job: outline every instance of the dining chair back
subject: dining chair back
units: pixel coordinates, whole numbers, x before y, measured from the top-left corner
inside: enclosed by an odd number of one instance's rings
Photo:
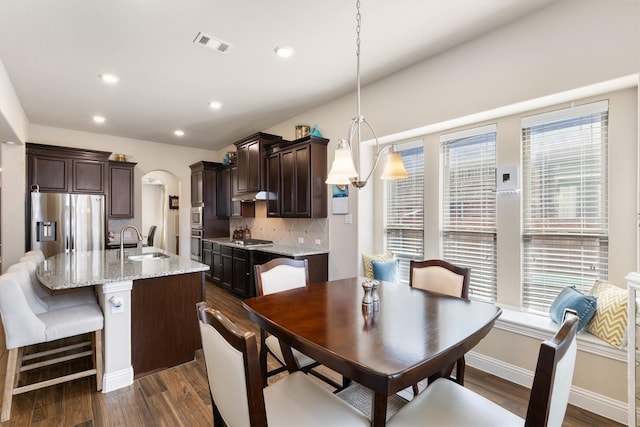
[[[561,427],[563,422],[568,402],[575,363],[577,350],[576,335],[579,317],[574,312],[567,314],[560,329],[554,337],[541,344],[532,387],[525,419],[519,417],[505,408],[456,383],[440,378],[397,412],[387,423],[389,427],[416,425],[422,425],[427,419],[430,425],[447,426],[468,426],[472,425],[495,426]]]
[[[410,261],[410,273],[409,282],[410,286],[425,290],[459,298],[468,299],[470,276],[470,269],[454,265],[446,261],[438,259],[432,259],[423,261]],[[455,362],[456,373],[455,377],[455,381],[462,385],[464,384],[464,374],[466,362],[463,356]],[[440,377],[450,378],[454,365],[442,369],[440,373],[430,377],[428,382],[431,383]],[[418,386],[414,384],[413,388],[414,394],[418,394]]]
[[[308,260],[297,260],[286,258],[276,258],[264,264],[254,266],[255,270],[256,295],[260,296],[291,289],[307,286],[309,283],[308,264]]]
[[[468,299],[469,286],[470,280],[470,269],[454,265],[446,261],[438,259],[432,259],[423,261],[410,261],[410,273],[409,282],[410,286],[442,294]]]
[[[363,426],[370,425],[369,420],[360,412],[300,372],[294,372],[263,389],[262,384],[255,334],[241,330],[219,311],[208,307],[205,302],[199,302],[197,306],[204,355],[213,406],[214,425],[243,426],[318,426],[332,425],[349,426]]]
[[[308,260],[297,260],[286,258],[276,258],[261,265],[254,265],[255,273],[256,295],[260,296],[302,287],[309,286]],[[260,336],[260,363],[262,371],[263,383],[266,387],[268,378],[286,370],[286,359],[279,341],[276,337],[261,329]],[[341,386],[321,373],[311,370],[319,365],[316,361],[295,349],[291,349],[292,355],[299,369],[306,373],[310,373],[320,379],[337,388]],[[269,352],[279,362],[280,366],[271,370],[267,370],[267,356]]]
[[[4,422],[10,419],[13,396],[19,394],[83,377],[95,375],[97,389],[102,390],[102,332],[104,321],[102,311],[97,303],[76,305],[53,310],[40,307],[36,310],[32,309],[33,301],[28,301],[26,294],[31,292],[27,274],[21,270],[6,273],[0,276],[0,312],[4,329],[5,344],[8,351],[5,380],[0,421]],[[92,355],[93,367],[79,372],[65,373],[61,376],[29,384],[20,384],[20,373],[27,370],[45,368],[49,365]],[[62,339],[92,333],[91,340],[79,343],[67,344]],[[41,351],[34,345],[54,341],[59,345],[55,348],[51,348]]]

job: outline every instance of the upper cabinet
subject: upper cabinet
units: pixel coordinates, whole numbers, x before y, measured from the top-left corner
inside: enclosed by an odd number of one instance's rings
[[[134,172],[136,163],[117,161],[109,161],[108,166],[109,170],[108,213],[109,218],[134,218]]]
[[[107,161],[111,153],[108,152],[26,143],[27,163],[27,193],[35,186],[42,192],[106,194]]]
[[[265,190],[264,166],[265,152],[269,144],[282,140],[280,136],[259,132],[234,143],[237,149],[237,183],[233,190],[234,196]]]
[[[327,217],[327,187],[325,183],[327,172],[327,147],[328,139],[308,136],[292,142],[285,141],[272,145],[267,153],[266,162],[266,186],[269,196],[267,204],[267,216],[272,217],[319,218]]]
[[[229,228],[228,215],[225,215],[225,205],[220,203],[224,201],[225,196],[220,193],[225,191],[226,185],[224,179],[224,175],[219,174],[219,170],[224,166],[220,163],[202,161],[191,165],[191,206],[195,208],[200,208],[201,213],[200,224],[192,225],[203,229],[203,237],[225,237],[229,235]]]

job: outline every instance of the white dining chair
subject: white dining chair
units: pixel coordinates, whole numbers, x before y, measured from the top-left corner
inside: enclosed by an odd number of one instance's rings
[[[308,260],[297,260],[286,258],[276,258],[266,263],[254,266],[255,270],[256,296],[260,296],[307,286],[309,285]],[[263,375],[264,386],[266,386],[268,377],[278,374],[286,370],[285,358],[279,340],[274,336],[261,329],[260,338],[260,363]],[[312,374],[336,388],[341,388],[342,386],[324,375],[311,369],[320,366],[316,361],[297,350],[292,348],[293,356],[298,366],[303,372]],[[267,353],[272,354],[281,366],[269,371],[267,367]]]
[[[23,282],[28,279],[24,272],[8,272],[0,276],[0,313],[4,329],[5,342],[8,353],[0,421],[4,422],[10,419],[13,396],[19,394],[88,376],[96,376],[96,390],[102,390],[102,333],[104,318],[98,303],[73,305],[69,307],[54,309],[48,309],[42,306],[32,307],[37,298],[29,284]],[[28,384],[21,383],[21,372],[34,369],[45,368],[53,364],[90,356],[93,360],[93,367],[78,372],[66,373],[61,376]],[[91,333],[91,339],[79,343],[75,341],[69,345],[63,339]],[[58,347],[40,351],[36,344],[55,342]]]
[[[505,408],[454,382],[443,379],[438,379],[397,412],[387,423],[389,427],[422,425],[447,426],[539,426],[558,427],[562,426],[568,402],[577,352],[576,335],[579,317],[574,313],[567,314],[561,328],[553,338],[541,344],[537,364],[525,419],[519,417]]]
[[[222,426],[259,427],[268,425],[273,427],[286,426],[370,426],[370,422],[366,416],[298,370],[263,389],[255,334],[241,330],[217,310],[207,307],[206,302],[197,303],[197,308],[208,379],[213,402],[214,426]]]

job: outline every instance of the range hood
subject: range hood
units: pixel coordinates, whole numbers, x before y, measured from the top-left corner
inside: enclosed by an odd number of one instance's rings
[[[266,200],[276,200],[278,196],[274,193],[266,191],[259,191],[257,192],[250,192],[236,195],[232,197],[232,201],[249,202],[259,201]]]

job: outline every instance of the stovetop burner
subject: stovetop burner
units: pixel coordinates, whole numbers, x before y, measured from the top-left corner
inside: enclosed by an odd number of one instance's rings
[[[235,239],[237,240],[231,240],[230,242],[239,246],[248,247],[252,247],[269,246],[273,245],[273,241],[264,240],[256,239],[241,240]]]

